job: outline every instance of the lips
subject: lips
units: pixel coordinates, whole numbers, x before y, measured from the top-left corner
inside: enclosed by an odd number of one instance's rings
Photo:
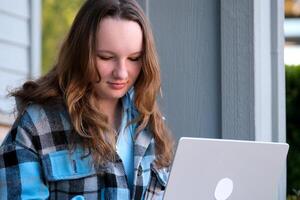
[[[127,83],[128,82],[108,82],[109,87],[115,90],[119,90],[125,88],[125,87]]]

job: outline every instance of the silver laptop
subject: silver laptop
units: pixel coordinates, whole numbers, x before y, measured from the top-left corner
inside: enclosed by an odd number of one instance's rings
[[[277,200],[278,186],[280,179],[284,172],[286,162],[286,158],[289,146],[284,143],[272,143],[249,141],[226,140],[214,139],[190,138],[181,138],[178,145],[167,186],[164,196],[164,200],[181,200],[185,199],[190,200]]]

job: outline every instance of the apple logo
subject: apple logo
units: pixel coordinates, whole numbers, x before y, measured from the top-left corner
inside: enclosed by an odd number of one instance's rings
[[[217,184],[215,191],[215,199],[218,200],[224,200],[228,199],[228,197],[232,194],[233,188],[233,181],[231,179],[227,178],[224,178],[220,180]]]

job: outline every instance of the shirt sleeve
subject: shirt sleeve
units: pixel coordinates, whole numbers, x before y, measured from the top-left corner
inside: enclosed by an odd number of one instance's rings
[[[2,144],[0,151],[0,200],[33,199],[47,199],[49,196],[49,190],[42,177],[42,171],[40,159],[36,152],[33,151],[29,148],[20,144],[15,142],[7,144]]]

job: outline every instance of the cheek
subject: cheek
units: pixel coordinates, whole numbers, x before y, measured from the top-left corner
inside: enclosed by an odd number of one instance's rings
[[[132,76],[132,79],[136,80],[141,72],[141,67],[137,67],[133,68],[131,72]]]
[[[112,73],[112,69],[110,65],[111,64],[100,62],[98,62],[97,65],[97,71],[99,74],[102,80],[103,79],[104,79]]]

